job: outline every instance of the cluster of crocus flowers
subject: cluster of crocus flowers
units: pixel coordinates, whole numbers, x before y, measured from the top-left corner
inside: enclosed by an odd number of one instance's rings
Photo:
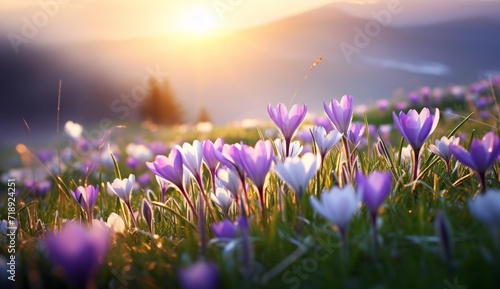
[[[413,172],[412,176],[413,180],[417,180],[419,169],[419,160],[421,149],[425,142],[436,128],[440,117],[440,113],[438,108],[435,109],[435,115],[431,114],[429,109],[424,107],[419,114],[415,109],[410,109],[407,114],[400,112],[398,117],[395,112],[392,113],[394,124],[400,133],[413,149]]]
[[[334,187],[330,190],[324,190],[321,195],[319,200],[314,197],[310,199],[311,205],[315,211],[330,222],[338,227],[340,234],[342,246],[346,249],[347,243],[347,231],[352,218],[358,211],[361,204],[364,203],[370,215],[371,220],[375,251],[378,249],[377,226],[376,222],[378,211],[380,207],[390,193],[392,188],[392,176],[390,172],[385,172],[375,171],[366,176],[358,171],[356,178],[356,189],[350,184],[342,188]]]

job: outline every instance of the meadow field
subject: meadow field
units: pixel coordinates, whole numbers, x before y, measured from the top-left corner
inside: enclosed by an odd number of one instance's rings
[[[270,118],[256,122],[220,127],[207,124],[189,127],[159,127],[146,123],[115,127],[100,132],[98,139],[85,137],[86,128],[71,121],[61,124],[60,132],[51,149],[39,149],[27,143],[16,144],[18,167],[2,167],[1,197],[0,260],[2,288],[380,288],[500,288],[500,139],[498,135],[499,112],[497,103],[500,81],[499,76],[469,84],[437,88],[422,87],[404,99],[377,102],[377,106],[361,110],[355,96],[336,96],[323,104],[324,112],[307,112],[308,103],[271,104],[266,108]]]

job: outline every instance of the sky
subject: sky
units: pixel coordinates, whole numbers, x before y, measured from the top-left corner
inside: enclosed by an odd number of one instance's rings
[[[372,17],[370,13],[386,8],[388,2],[395,1],[408,8],[411,13],[406,13],[404,18],[391,22],[391,25],[424,25],[434,22],[445,21],[465,15],[469,16],[491,14],[498,17],[487,5],[464,5],[476,0],[354,0],[232,0],[147,0],[143,1],[131,0],[0,0],[0,38],[15,34],[21,36],[27,25],[38,23],[36,37],[29,38],[30,42],[43,44],[124,39],[170,35],[197,36],[206,36],[269,23],[333,3],[338,3],[336,7],[358,17]],[[492,3],[500,0],[477,0],[477,3]]]
[[[0,6],[0,25],[7,33],[11,32],[21,35],[25,17],[32,23],[39,17],[42,28],[35,40],[42,42],[103,40],[111,38],[120,39],[133,37],[154,36],[167,34],[191,32],[197,28],[192,25],[193,18],[204,21],[215,31],[232,30],[247,26],[259,25],[335,2],[331,0],[310,0],[306,1],[268,0],[151,0],[144,1],[126,0],[16,0],[2,0]],[[48,20],[43,18],[40,12],[50,10]],[[40,3],[44,3],[44,9]]]

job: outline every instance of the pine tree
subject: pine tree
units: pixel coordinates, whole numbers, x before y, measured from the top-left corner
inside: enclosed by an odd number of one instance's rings
[[[195,123],[208,122],[210,122],[211,124],[212,121],[205,106],[202,106],[200,109],[197,119]]]
[[[184,110],[178,102],[172,89],[168,81],[164,79],[161,84],[155,79],[149,78],[149,84],[152,88],[150,94],[145,100],[140,112],[143,119],[149,120],[157,124],[166,125],[174,125],[183,124]]]

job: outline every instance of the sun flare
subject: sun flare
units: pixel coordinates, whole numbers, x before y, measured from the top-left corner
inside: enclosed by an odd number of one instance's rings
[[[196,34],[204,34],[209,32],[215,29],[217,25],[214,13],[205,7],[200,6],[198,7],[190,7],[185,10],[180,20],[180,27],[183,32],[188,32]]]

